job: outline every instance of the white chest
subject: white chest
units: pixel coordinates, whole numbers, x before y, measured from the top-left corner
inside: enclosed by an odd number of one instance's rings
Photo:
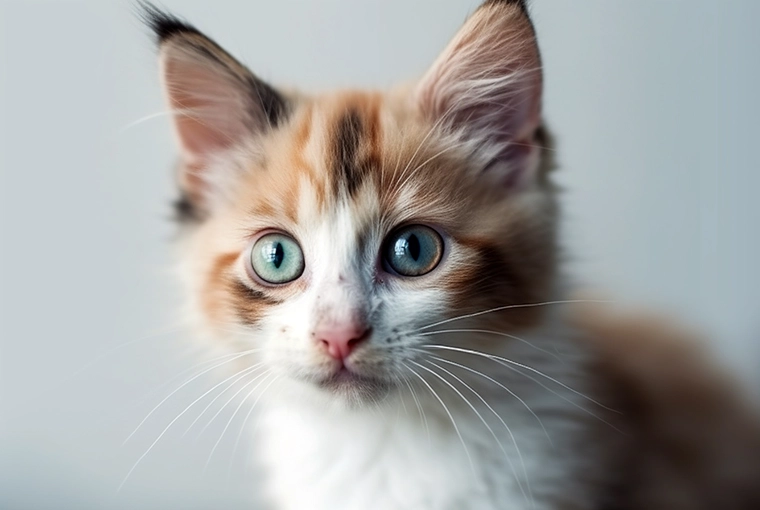
[[[413,404],[408,404],[392,414],[375,411],[329,413],[309,407],[270,408],[263,412],[259,452],[270,475],[267,486],[275,507],[283,509],[380,510],[400,509],[443,510],[550,509],[558,491],[578,494],[573,482],[573,428],[565,423],[543,422],[552,442],[532,416],[504,405],[493,408],[505,422],[479,407],[483,421],[466,405],[448,404],[451,418],[442,407],[423,402],[426,424]]]

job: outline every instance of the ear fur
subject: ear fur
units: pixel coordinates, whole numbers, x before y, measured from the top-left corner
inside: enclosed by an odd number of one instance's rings
[[[159,50],[159,64],[165,99],[172,114],[173,125],[180,153],[179,183],[182,197],[177,205],[182,217],[203,217],[209,210],[209,193],[213,191],[215,180],[225,180],[231,177],[217,174],[233,169],[216,168],[213,164],[221,156],[276,127],[284,120],[288,110],[287,100],[270,86],[258,78],[213,41],[193,26],[173,16],[161,11],[151,4],[142,2],[142,17],[155,34]]]
[[[482,170],[508,189],[525,188],[535,182],[540,158],[542,74],[540,56],[533,27],[524,1],[512,0],[491,0],[486,2],[472,15],[417,85],[414,98],[422,115],[462,141],[467,142],[481,159]]]

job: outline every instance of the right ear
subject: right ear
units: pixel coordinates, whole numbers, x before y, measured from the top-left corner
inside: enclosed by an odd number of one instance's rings
[[[218,173],[235,172],[232,168],[222,168],[212,164],[227,152],[277,126],[285,117],[288,107],[285,98],[267,84],[259,79],[212,40],[190,25],[145,2],[143,6],[143,18],[155,34],[159,48],[159,62],[164,95],[172,115],[174,129],[181,157],[179,184],[181,189],[180,212],[187,216],[202,217],[208,213],[210,196],[221,183],[230,179],[230,175],[213,175]]]
[[[482,158],[482,176],[509,194],[530,188],[539,181],[541,139],[546,135],[541,128],[542,75],[540,55],[534,30],[528,14],[525,0],[486,0],[472,15],[417,85],[415,96],[418,108],[425,118],[475,147]]]

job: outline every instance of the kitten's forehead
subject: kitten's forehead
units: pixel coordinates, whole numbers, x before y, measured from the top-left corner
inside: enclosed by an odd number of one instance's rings
[[[355,215],[357,229],[367,228],[367,222],[382,222],[387,228],[416,218],[435,223],[455,215],[456,204],[450,200],[466,188],[464,158],[457,159],[457,146],[444,143],[433,135],[430,124],[415,118],[397,106],[389,96],[373,93],[350,92],[304,100],[291,119],[288,127],[275,135],[267,149],[263,172],[255,161],[244,184],[240,205],[256,218],[278,219],[294,225],[304,225],[332,216],[338,208],[347,206]]]
[[[303,118],[294,121],[304,123],[295,130],[304,137],[300,163],[302,168],[289,168],[284,171],[306,171],[308,178],[302,181],[310,185],[301,190],[301,198],[305,199],[299,219],[304,222],[312,214],[332,215],[336,210],[347,206],[355,211],[366,213],[381,206],[376,199],[382,191],[380,187],[381,175],[387,165],[385,159],[392,153],[386,146],[388,118],[382,95],[363,93],[343,93],[320,98],[307,105]],[[319,210],[309,210],[309,205],[317,205]],[[305,197],[312,192],[313,198]]]

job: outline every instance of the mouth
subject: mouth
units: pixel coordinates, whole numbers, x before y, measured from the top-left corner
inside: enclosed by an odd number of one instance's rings
[[[378,378],[361,374],[344,366],[343,366],[332,374],[318,381],[318,386],[326,390],[342,394],[348,394],[356,396],[375,396],[387,390],[387,383]]]

